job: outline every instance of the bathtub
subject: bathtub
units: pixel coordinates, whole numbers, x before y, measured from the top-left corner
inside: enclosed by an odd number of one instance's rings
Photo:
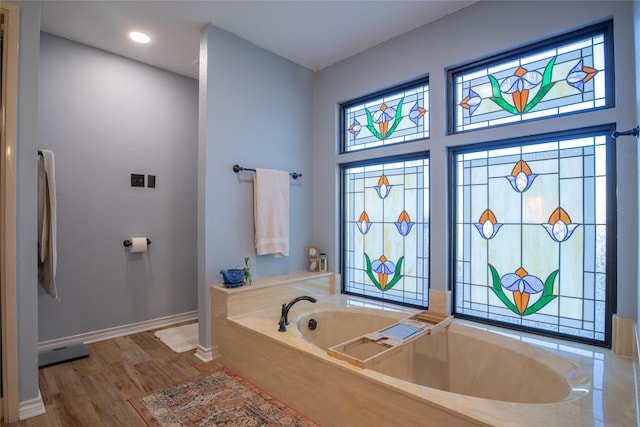
[[[617,383],[613,385],[611,394],[604,393],[600,383],[594,396],[590,362],[587,350],[577,353],[575,360],[570,361],[554,352],[455,319],[445,330],[419,338],[373,368],[361,368],[327,354],[327,348],[396,323],[418,311],[391,305],[373,303],[356,297],[341,295],[297,282],[288,288],[246,289],[241,296],[237,291],[219,288],[212,291],[212,336],[217,346],[221,363],[322,426],[473,426],[482,425],[529,426],[636,425],[635,408],[626,404],[633,401],[633,393],[622,395]],[[280,304],[300,295],[316,296],[317,304],[300,301],[291,309],[286,333],[278,331]],[[606,372],[613,381],[628,381],[628,371]],[[315,330],[309,330],[308,323],[313,318],[317,323]],[[580,361],[584,362],[587,370],[581,370]]]
[[[404,346],[401,350],[368,369],[419,385],[463,395],[500,401],[520,403],[555,403],[582,398],[587,394],[590,386],[588,377],[574,365],[561,357],[539,348],[492,333],[455,323],[439,331],[422,337]],[[394,325],[398,320],[380,314],[380,310],[369,309],[359,310],[343,310],[329,308],[302,315],[296,323],[297,333],[324,351],[352,339]],[[310,320],[315,323],[313,331],[309,326]],[[479,360],[484,361],[479,369]]]

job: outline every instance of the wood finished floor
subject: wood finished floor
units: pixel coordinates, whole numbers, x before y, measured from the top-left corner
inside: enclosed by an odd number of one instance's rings
[[[219,365],[214,362],[204,363],[194,356],[194,350],[179,354],[174,352],[153,335],[157,329],[86,345],[90,353],[90,357],[54,365],[39,369],[39,383],[40,391],[46,407],[46,414],[15,423],[8,424],[9,427],[106,426],[146,426],[128,402],[129,398],[167,387],[197,375],[217,369]]]

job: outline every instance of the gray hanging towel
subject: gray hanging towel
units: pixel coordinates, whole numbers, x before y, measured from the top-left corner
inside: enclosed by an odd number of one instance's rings
[[[57,223],[56,214],[56,198],[55,175],[54,153],[49,150],[41,150],[38,159],[38,283],[44,290],[56,300],[60,300],[57,289],[55,280],[57,263],[56,234]]]

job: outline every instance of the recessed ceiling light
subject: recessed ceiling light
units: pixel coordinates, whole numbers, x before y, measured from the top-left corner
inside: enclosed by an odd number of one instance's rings
[[[151,38],[147,35],[143,33],[139,32],[132,32],[128,35],[133,41],[144,44],[149,43],[150,39]]]

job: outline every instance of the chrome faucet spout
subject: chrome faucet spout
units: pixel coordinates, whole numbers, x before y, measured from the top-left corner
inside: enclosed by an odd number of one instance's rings
[[[281,316],[279,322],[279,332],[286,332],[286,327],[289,323],[288,319],[288,315],[289,311],[293,305],[299,301],[305,300],[314,303],[318,302],[315,298],[308,296],[301,296],[295,298],[286,304],[282,304],[281,312]]]

